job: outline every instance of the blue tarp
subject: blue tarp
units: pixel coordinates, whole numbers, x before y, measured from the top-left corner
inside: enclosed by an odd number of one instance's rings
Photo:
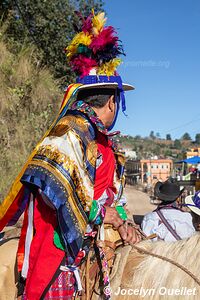
[[[190,164],[196,164],[200,163],[200,157],[199,156],[195,156],[181,161],[178,162],[181,163],[182,162]]]

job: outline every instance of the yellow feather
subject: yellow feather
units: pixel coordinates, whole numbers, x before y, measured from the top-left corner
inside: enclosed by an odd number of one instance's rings
[[[92,29],[94,35],[97,35],[103,28],[106,22],[107,18],[105,18],[105,13],[103,12],[99,13],[95,16],[95,14],[92,19],[93,29],[93,31]]]
[[[89,46],[91,42],[92,36],[87,33],[81,32],[77,34],[76,34],[73,39],[70,45],[66,48],[67,56],[67,57],[71,58],[75,53],[76,55],[77,50],[77,46],[78,48],[79,44],[83,44],[87,46]]]
[[[115,74],[116,68],[120,65],[121,61],[121,59],[116,58],[112,60],[103,64],[103,65],[98,68],[97,74],[100,75],[104,75],[111,76]]]

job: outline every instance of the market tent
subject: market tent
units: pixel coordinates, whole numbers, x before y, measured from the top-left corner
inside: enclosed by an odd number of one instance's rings
[[[182,162],[189,164],[196,164],[200,163],[200,157],[199,156],[195,156],[190,158],[177,162],[179,163],[183,163]]]

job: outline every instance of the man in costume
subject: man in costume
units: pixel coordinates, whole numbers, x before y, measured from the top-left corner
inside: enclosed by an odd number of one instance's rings
[[[36,147],[23,169],[14,183],[9,194],[1,206],[1,228],[8,224],[14,224],[24,211],[24,220],[17,255],[18,270],[20,274],[19,293],[24,300],[55,299],[70,299],[75,295],[83,293],[83,278],[80,274],[80,269],[85,270],[85,263],[91,250],[95,263],[99,265],[91,275],[95,277],[100,274],[101,282],[101,292],[105,299],[110,299],[109,269],[107,256],[104,245],[104,224],[108,224],[118,231],[123,241],[130,244],[141,240],[137,230],[127,223],[127,216],[124,207],[125,202],[123,196],[124,172],[124,156],[116,151],[111,141],[109,132],[114,126],[121,105],[124,112],[126,108],[125,104],[124,91],[134,89],[130,85],[122,83],[121,77],[116,73],[116,68],[120,62],[118,56],[123,50],[112,26],[104,27],[106,19],[103,12],[96,15],[92,12],[87,18],[83,18],[81,27],[66,51],[72,67],[78,76],[76,84],[71,84],[67,90],[58,116],[51,127]],[[86,278],[86,288],[88,283]]]
[[[192,217],[190,213],[182,210],[177,204],[176,200],[180,197],[183,191],[176,183],[171,182],[168,180],[164,182],[157,182],[154,189],[154,195],[162,202],[158,205],[157,209],[152,212],[145,215],[142,224],[142,229],[146,235],[156,234],[158,236],[152,240],[156,241],[159,240],[163,240],[168,242],[175,241],[189,237],[195,233],[195,229],[192,222]]]

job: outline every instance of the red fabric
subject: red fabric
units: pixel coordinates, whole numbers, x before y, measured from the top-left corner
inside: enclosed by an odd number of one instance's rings
[[[3,229],[12,218],[15,214],[16,212],[19,208],[21,204],[21,199],[23,198],[24,190],[24,186],[22,186],[13,202],[12,203],[3,217],[0,221],[0,231],[4,230]]]
[[[66,300],[71,300],[75,290],[74,286],[75,284],[75,280],[73,272],[69,271],[65,271],[67,272],[61,272],[49,289],[44,298],[44,300],[51,300],[49,299],[56,300],[61,300],[59,299]]]
[[[48,300],[52,299],[55,300],[60,299],[67,300],[72,299],[72,297],[75,291],[75,277],[73,272],[71,271],[62,271],[52,284],[46,294],[44,300]],[[84,250],[80,250],[75,260],[74,264],[75,266],[79,266],[81,262],[81,261],[85,255],[85,251]]]
[[[63,258],[64,258],[65,252],[55,247],[53,242],[54,238],[54,230],[57,225],[56,212],[52,209],[47,206],[41,198],[42,197],[38,195],[35,199],[34,210],[34,224],[35,234],[31,244],[29,260],[29,268],[26,282],[25,295],[28,300],[39,300],[43,292],[48,285],[59,266]]]
[[[115,159],[114,154],[112,149],[112,145],[111,141],[109,141],[107,136],[102,133],[98,132],[97,139],[98,153],[102,155],[102,161],[101,165],[97,168],[96,172],[94,190],[94,199],[97,200],[102,194],[106,189],[110,200],[111,198],[113,202],[113,192],[116,193],[116,189],[114,188],[113,183],[115,167]],[[108,205],[112,203],[107,203]]]

